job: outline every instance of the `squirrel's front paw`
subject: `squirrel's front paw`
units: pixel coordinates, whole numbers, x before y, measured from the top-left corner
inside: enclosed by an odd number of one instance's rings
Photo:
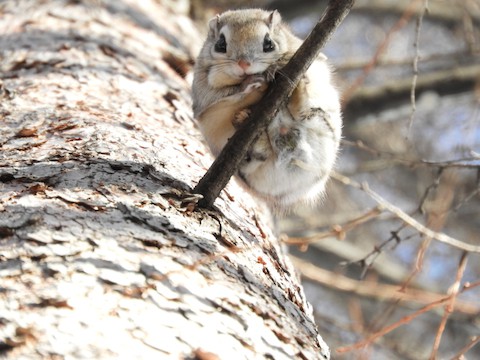
[[[248,75],[242,82],[242,91],[244,94],[248,94],[254,91],[257,91],[262,92],[266,90],[268,86],[265,77],[262,75]]]
[[[250,109],[245,109],[238,111],[235,115],[233,121],[232,119],[232,124],[234,127],[234,128],[238,129],[249,116],[251,112]]]

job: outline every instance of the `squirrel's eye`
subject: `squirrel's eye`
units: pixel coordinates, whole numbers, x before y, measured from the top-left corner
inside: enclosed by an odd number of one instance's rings
[[[223,34],[221,34],[219,39],[215,44],[214,50],[217,52],[222,53],[226,53],[227,47],[227,45],[225,37]]]
[[[267,33],[264,38],[263,47],[263,51],[266,52],[270,52],[274,50],[275,49],[275,45],[271,39],[268,33]]]

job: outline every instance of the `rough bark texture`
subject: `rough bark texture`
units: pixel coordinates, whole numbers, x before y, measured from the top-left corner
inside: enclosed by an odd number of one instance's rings
[[[294,270],[268,227],[268,216],[233,182],[216,202],[216,211],[196,209],[189,193],[211,162],[190,113],[189,87],[183,76],[194,48],[200,41],[187,18],[151,1],[112,1],[86,3],[71,1],[19,1],[2,3],[0,22],[1,80],[0,133],[0,356],[7,359],[90,358],[161,359],[165,358],[232,359],[317,359],[328,358],[328,349],[319,336]]]

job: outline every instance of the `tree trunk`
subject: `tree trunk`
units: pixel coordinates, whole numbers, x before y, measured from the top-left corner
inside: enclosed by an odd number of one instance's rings
[[[232,181],[216,202],[215,211],[195,208],[196,198],[189,193],[212,161],[191,116],[189,85],[183,77],[201,40],[187,17],[153,1],[3,1],[0,16],[1,79],[0,84],[0,357],[7,359],[107,358],[144,359],[257,359],[328,359],[328,349],[317,332],[310,309],[291,264],[269,228],[268,214]]]

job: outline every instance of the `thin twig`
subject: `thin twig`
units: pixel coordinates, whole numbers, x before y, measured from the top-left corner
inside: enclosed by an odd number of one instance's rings
[[[422,214],[426,213],[425,212],[424,208],[426,202],[429,197],[429,195],[439,187],[441,178],[444,171],[444,168],[438,168],[436,176],[432,183],[428,186],[426,188],[420,200],[418,207],[416,211]]]
[[[416,99],[415,94],[418,75],[418,64],[420,57],[419,49],[420,45],[420,36],[422,24],[424,16],[428,10],[428,0],[424,0],[424,6],[423,10],[420,14],[417,19],[416,30],[416,35],[414,45],[415,50],[415,54],[413,62],[413,70],[414,74],[413,74],[411,90],[410,96],[411,100],[411,108],[412,106],[411,114],[408,126],[408,134],[410,134],[411,127],[412,127],[415,114],[416,110]]]
[[[446,60],[456,62],[467,59],[471,56],[471,53],[465,50],[453,52],[446,54],[436,53],[420,56],[419,59],[422,63],[433,62],[441,60]],[[391,67],[395,67],[411,65],[415,59],[411,57],[400,57],[396,56],[394,57],[381,57],[377,62],[376,66],[384,68]],[[356,59],[346,59],[345,63],[336,64],[335,68],[338,73],[360,70],[367,66],[370,60]]]
[[[416,5],[419,0],[412,0],[404,12],[401,17],[387,33],[384,39],[377,49],[375,53],[370,61],[365,67],[361,75],[357,77],[351,86],[342,94],[342,98],[344,103],[348,103],[354,92],[363,84],[366,79],[368,75],[375,67],[379,61],[380,57],[387,48],[390,42],[391,37],[408,23],[410,19],[415,13],[415,9]]]
[[[311,236],[301,237],[287,237],[283,240],[286,244],[293,245],[306,245],[327,238],[334,236],[340,239],[344,238],[347,232],[373,219],[378,217],[382,212],[377,206],[363,214],[343,224],[337,224],[332,226],[331,230],[320,233],[315,234]]]
[[[327,8],[324,14],[305,41],[282,70],[282,75],[275,78],[275,86],[270,86],[267,92],[260,102],[252,107],[250,117],[228,142],[220,154],[194,189],[194,193],[204,195],[199,205],[205,207],[211,207],[218,196],[245,157],[248,150],[261,132],[275,116],[282,103],[286,101],[297,85],[300,79],[318,55],[333,33],[346,16],[354,4],[354,0],[330,0]]]
[[[342,146],[352,146],[376,156],[381,156],[387,158],[388,161],[397,163],[411,167],[418,167],[423,166],[423,167],[446,168],[480,169],[480,157],[468,157],[456,159],[437,162],[438,161],[432,161],[421,159],[417,160],[413,159],[402,158],[395,154],[389,152],[378,150],[367,145],[360,140],[355,141],[351,141],[343,139],[342,142]]]
[[[431,242],[432,238],[432,237],[427,235],[423,240],[417,253],[417,255],[415,261],[414,269],[413,270],[407,278],[402,284],[402,290],[409,286],[410,284],[413,280],[421,271],[423,267],[425,255],[428,248]]]
[[[384,328],[373,334],[366,339],[358,342],[354,344],[348,346],[344,346],[336,349],[336,353],[343,353],[351,351],[355,349],[359,349],[367,346],[372,343],[379,338],[385,335],[394,330],[402,325],[409,323],[418,316],[438,307],[451,300],[452,295],[449,295],[431,303],[425,306],[411,314],[405,316],[399,320],[392,324]],[[465,290],[472,289],[470,288],[464,288],[461,292]]]
[[[466,195],[464,199],[456,205],[453,209],[454,212],[459,210],[459,209],[473,198],[480,193],[480,183],[479,186],[468,194],[469,195]]]
[[[450,359],[453,360],[457,360],[466,359],[464,356],[464,354],[477,344],[479,341],[480,343],[480,336],[475,336],[473,337],[472,337],[470,342],[465,346],[456,354]]]
[[[445,310],[436,335],[432,351],[430,358],[430,360],[435,360],[437,355],[438,350],[440,345],[441,338],[444,332],[448,318],[453,311],[456,299],[460,291],[460,283],[466,268],[467,260],[467,253],[463,252],[460,260],[456,275],[455,281],[450,289],[451,298],[445,307]]]
[[[407,288],[402,291],[398,285],[393,285],[379,282],[355,280],[339,273],[327,270],[299,258],[291,254],[289,256],[295,267],[300,273],[303,279],[320,284],[342,292],[351,293],[362,297],[376,299],[381,301],[409,303],[425,305],[443,299],[446,295],[412,287]],[[464,301],[458,300],[454,305],[454,311],[469,315],[477,315],[480,309],[480,306],[474,302]],[[462,291],[467,291],[469,288],[462,288]]]
[[[362,267],[362,271],[360,275],[360,279],[364,279],[367,273],[373,266],[377,258],[381,255],[382,251],[390,242],[395,241],[396,245],[403,241],[409,240],[415,236],[414,234],[406,236],[405,238],[401,239],[398,233],[406,226],[403,224],[396,230],[391,231],[390,237],[378,245],[375,245],[372,251],[362,258],[354,262],[358,264]]]
[[[462,15],[463,30],[465,37],[465,41],[468,47],[468,49],[472,54],[476,53],[479,49],[479,45],[476,39],[475,32],[475,28],[476,24],[474,24],[474,20],[466,5],[464,1],[459,4],[462,8]]]
[[[400,320],[388,326],[373,334],[366,339],[355,344],[338,348],[336,350],[337,353],[343,353],[347,352],[364,347],[370,344],[380,337],[381,337],[394,330],[400,326],[408,323],[414,319],[418,316],[435,308],[440,306],[449,300],[451,297],[447,296],[429,304],[423,307],[417,311],[400,319]]]
[[[470,282],[466,282],[463,287],[463,289],[468,289],[472,287],[476,287],[480,286],[480,280],[477,281],[472,283]]]

